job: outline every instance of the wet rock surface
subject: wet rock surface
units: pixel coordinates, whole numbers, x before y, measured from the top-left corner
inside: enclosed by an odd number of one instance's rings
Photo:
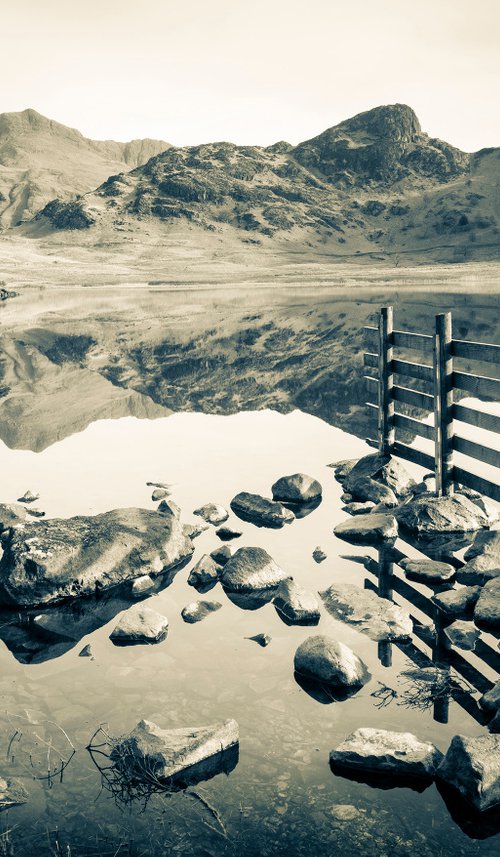
[[[467,585],[484,585],[488,580],[500,575],[500,531],[489,530],[477,533],[473,542],[464,554],[465,565],[457,571],[457,580]]]
[[[272,486],[272,495],[274,500],[286,503],[295,504],[307,503],[316,500],[322,496],[322,485],[314,478],[302,473],[297,473],[292,475],[282,477],[275,482]]]
[[[18,503],[24,503],[29,504],[34,502],[39,499],[40,495],[32,492],[28,489],[22,497],[18,498]]]
[[[153,609],[137,605],[132,607],[124,613],[110,635],[110,639],[117,645],[122,645],[148,643],[156,643],[166,638],[168,631],[168,619]]]
[[[246,492],[240,492],[231,501],[231,508],[235,514],[243,520],[250,522],[258,526],[274,528],[280,528],[286,523],[291,523],[295,518],[294,513],[280,503],[270,500],[259,495]]]
[[[245,547],[236,551],[234,555],[224,566],[221,575],[221,581],[225,589],[235,592],[250,593],[255,591],[273,589],[287,578],[286,574],[263,548],[253,547]]]
[[[395,509],[394,513],[401,527],[414,534],[437,533],[463,533],[476,531],[489,526],[492,522],[490,515],[486,513],[473,501],[461,494],[454,494],[450,496],[437,497],[423,495],[407,502]]]
[[[474,622],[480,627],[496,631],[500,629],[500,577],[496,577],[485,584],[481,591],[474,610]]]
[[[155,581],[148,575],[144,575],[132,581],[131,591],[133,598],[140,598],[149,594],[155,590]]]
[[[470,622],[462,620],[457,620],[445,628],[443,633],[450,643],[458,648],[468,651],[473,651],[480,634],[479,630]]]
[[[442,753],[431,743],[421,741],[412,733],[397,732],[371,728],[360,728],[350,735],[334,750],[330,753],[330,763],[334,769],[351,769],[373,773],[380,773],[409,778],[414,777],[432,779],[443,757]]]
[[[204,554],[197,562],[190,572],[188,578],[188,584],[196,588],[203,588],[215,585],[218,581],[219,575],[216,564],[212,557]]]
[[[376,513],[367,514],[359,515],[352,519],[348,519],[335,526],[334,530],[334,534],[338,537],[350,542],[362,544],[375,544],[383,541],[394,540],[398,534],[398,528],[396,519],[392,514]]]
[[[376,453],[363,457],[350,469],[345,478],[343,484],[346,491],[352,494],[353,499],[360,501],[384,502],[388,505],[397,505],[397,501],[407,496],[411,488],[415,486],[415,482],[406,470],[403,464],[396,459]]]
[[[327,559],[327,555],[324,551],[320,546],[317,546],[314,550],[312,554],[314,561],[319,564],[323,562],[323,561]]]
[[[153,502],[157,502],[162,500],[168,497],[170,493],[168,489],[159,487],[156,487],[152,493],[151,498]]]
[[[215,525],[220,524],[227,520],[229,516],[229,514],[225,508],[220,505],[213,503],[208,503],[194,511],[193,514],[202,517],[207,523]]]
[[[448,563],[440,562],[433,560],[403,560],[400,564],[409,580],[435,585],[451,580],[455,574],[455,568]]]
[[[368,680],[369,676],[366,666],[363,662],[348,646],[325,635],[310,636],[297,648],[294,658],[294,666],[295,672],[304,677],[320,683],[337,688],[359,688]]]
[[[222,603],[215,601],[200,600],[192,602],[184,607],[181,612],[182,619],[189,624],[194,624],[203,620],[210,614],[219,610],[222,608]]]
[[[471,618],[473,614],[475,605],[479,597],[481,590],[480,586],[463,586],[446,591],[433,596],[432,600],[447,617],[460,619]]]
[[[365,590],[353,584],[338,584],[332,586],[320,594],[327,609],[334,617],[354,626],[374,640],[402,640],[409,639],[413,630],[413,625],[410,615],[404,610],[387,599],[381,598],[371,590]]]
[[[216,531],[217,536],[223,541],[230,541],[238,538],[242,536],[242,532],[231,527],[227,526],[221,526]]]
[[[27,518],[27,511],[25,505],[18,503],[13,503],[9,504],[0,504],[0,533],[6,530],[10,527],[23,523]]]
[[[255,642],[260,646],[264,648],[270,644],[272,640],[268,634],[264,633],[260,633],[247,638],[248,639]]]
[[[365,502],[349,502],[343,507],[343,511],[347,512],[348,514],[355,515],[369,514],[374,508],[376,504],[372,501],[367,501]]]
[[[493,687],[482,696],[479,702],[483,710],[489,714],[496,714],[500,709],[500,678],[493,686]]]
[[[210,553],[210,556],[218,566],[224,566],[231,558],[235,552],[235,548],[230,545],[220,545]]]
[[[458,791],[466,801],[470,802],[478,811],[482,812],[500,803],[500,735],[482,735],[474,738],[458,735],[453,738],[446,754],[437,771],[437,776],[446,783]]]
[[[276,609],[281,618],[288,624],[310,625],[314,625],[318,624],[320,617],[319,604],[313,593],[298,585],[293,579],[289,578],[281,583],[276,592],[273,602]]]

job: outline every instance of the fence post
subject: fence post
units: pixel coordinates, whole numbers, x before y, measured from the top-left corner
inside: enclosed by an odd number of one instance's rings
[[[434,355],[434,409],[435,431],[435,468],[436,490],[437,496],[447,496],[453,492],[453,372],[452,345],[452,319],[451,312],[436,315],[435,324]]]
[[[391,365],[393,357],[393,307],[384,307],[380,312],[378,328],[379,334],[379,394],[378,427],[379,452],[383,455],[390,454],[395,440],[394,423],[394,403],[392,398],[393,376]]]

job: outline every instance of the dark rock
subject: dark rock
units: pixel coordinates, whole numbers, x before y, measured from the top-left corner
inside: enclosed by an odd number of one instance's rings
[[[235,548],[229,545],[222,545],[214,549],[210,554],[210,556],[218,566],[225,566],[227,562],[231,559],[235,552]]]
[[[158,487],[153,490],[151,498],[153,502],[161,501],[162,500],[169,496],[170,492],[168,489]]]
[[[348,514],[355,515],[367,514],[371,512],[375,507],[375,503],[372,501],[367,501],[363,502],[349,502],[343,507],[343,511],[347,512]]]
[[[414,481],[400,461],[389,456],[385,456],[375,453],[366,456],[359,460],[355,466],[349,472],[344,483],[344,489],[352,494],[354,499],[361,501],[385,502],[389,505],[397,505],[397,500],[406,497],[415,485]],[[376,483],[379,488],[372,486],[372,482]]]
[[[362,589],[354,584],[336,584],[320,594],[327,609],[334,617],[355,626],[358,630],[366,634],[372,639],[377,641],[388,640],[400,640],[409,639],[413,631],[413,625],[410,615],[402,608],[387,599],[379,597],[376,593],[371,590]]]
[[[500,577],[496,577],[485,584],[481,591],[474,610],[474,621],[479,627],[491,630],[500,630]]]
[[[266,647],[271,643],[271,638],[268,634],[260,633],[253,636],[245,638],[254,641],[261,647]]]
[[[475,605],[479,597],[481,590],[479,586],[469,587],[465,586],[460,588],[452,589],[433,596],[432,600],[446,616],[450,618],[465,619],[473,615]]]
[[[196,588],[210,587],[218,582],[219,576],[218,570],[212,557],[204,554],[198,561],[191,571],[188,578],[188,584]]]
[[[93,653],[92,648],[90,644],[86,644],[81,650],[79,653],[79,657],[87,657],[93,659]]]
[[[500,736],[492,735],[483,735],[473,738],[458,735],[453,738],[446,754],[437,771],[437,777],[455,789],[479,811],[484,811],[500,803]]]
[[[314,550],[312,554],[314,560],[319,564],[323,562],[327,558],[327,554],[324,552],[320,546],[317,546]]]
[[[480,698],[479,703],[481,707],[487,714],[494,715],[500,710],[500,680],[498,680],[495,685]]]
[[[207,616],[214,612],[218,611],[222,606],[221,602],[200,600],[191,603],[182,609],[181,615],[185,623],[193,624],[203,620]]]
[[[467,585],[484,585],[487,581],[500,575],[500,531],[488,530],[476,534],[473,542],[464,554],[465,565],[457,571],[457,580]]]
[[[445,636],[451,644],[463,650],[473,651],[480,634],[479,630],[470,622],[462,620],[457,620],[445,628],[443,632]]]
[[[394,539],[398,536],[398,529],[397,522],[394,516],[390,514],[378,513],[371,513],[369,514],[359,515],[342,522],[334,528],[334,533],[337,537],[354,543],[365,544],[371,544]]]
[[[116,644],[121,645],[148,643],[156,643],[166,638],[168,631],[168,621],[166,617],[149,608],[137,605],[132,607],[124,613],[110,635],[110,639]]]
[[[131,588],[131,593],[134,598],[141,598],[155,590],[155,583],[149,575],[143,575],[133,580]]]
[[[24,804],[28,801],[28,794],[20,781],[16,779],[6,778],[0,776],[0,811],[7,810],[12,807]]]
[[[342,482],[344,481],[357,463],[357,459],[352,459],[348,460],[344,460],[327,466],[334,468],[334,475],[338,482]]]
[[[455,533],[470,532],[489,526],[490,518],[471,500],[461,494],[452,494],[454,495],[437,497],[424,495],[416,498],[398,507],[394,512],[400,526],[414,534],[431,533]]]
[[[429,779],[434,778],[436,770],[444,755],[431,743],[421,741],[412,733],[394,732],[371,728],[360,728],[350,735],[334,750],[330,754],[330,764],[335,767],[392,775],[399,777],[421,777]]]
[[[34,502],[39,499],[40,495],[39,494],[35,494],[28,489],[22,497],[18,498],[18,503],[25,503],[29,504]]]
[[[313,594],[299,586],[292,578],[288,578],[281,583],[278,588],[273,602],[276,609],[281,618],[288,624],[309,625],[317,625],[320,619],[319,605]]]
[[[229,541],[238,538],[242,536],[242,532],[234,529],[228,526],[222,526],[216,530],[217,536],[223,541]]]
[[[224,588],[230,591],[248,593],[261,590],[275,589],[283,581],[288,577],[284,572],[264,549],[256,547],[245,547],[237,550],[233,557],[226,563],[221,574],[221,580]]]
[[[369,676],[366,666],[361,660],[350,648],[328,636],[318,635],[307,638],[297,649],[294,658],[294,669],[298,674],[314,681],[335,687],[349,688],[360,687],[368,680]]]
[[[228,519],[229,515],[225,508],[215,503],[209,503],[193,511],[193,514],[202,517],[207,523],[215,525],[221,524]]]
[[[451,580],[455,574],[455,568],[450,564],[433,560],[415,560],[407,559],[400,562],[400,566],[404,569],[406,577],[410,580],[425,583],[432,586],[438,584]]]
[[[258,526],[263,526],[273,528],[280,528],[286,523],[292,522],[295,518],[294,514],[282,504],[248,492],[241,492],[233,498],[230,505],[234,513],[243,520],[251,522]]]
[[[311,477],[301,473],[297,473],[289,476],[282,477],[275,482],[272,486],[272,493],[273,499],[281,502],[293,504],[307,503],[317,499],[322,496],[322,487],[319,482]]]
[[[44,511],[34,507],[28,507],[26,510],[27,514],[32,517],[37,518],[44,518],[46,513]]]
[[[163,515],[169,515],[175,517],[179,517],[181,511],[178,505],[172,500],[164,499],[160,503],[156,511]]]

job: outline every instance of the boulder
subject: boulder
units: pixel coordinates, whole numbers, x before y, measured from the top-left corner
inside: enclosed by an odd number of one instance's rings
[[[494,715],[500,710],[500,680],[498,680],[495,685],[480,698],[479,703],[481,707],[487,714]]]
[[[398,499],[395,493],[388,486],[374,480],[367,476],[363,476],[358,478],[354,484],[352,485],[348,494],[344,494],[341,499],[348,503],[352,501],[364,502],[370,501],[376,504],[382,504],[388,508],[392,508],[398,506]]]
[[[131,593],[134,598],[141,598],[155,590],[155,583],[149,575],[143,575],[133,580],[131,588]]]
[[[207,523],[215,525],[221,524],[228,519],[229,514],[225,508],[215,503],[209,503],[193,511],[193,514],[202,517]]]
[[[221,582],[228,591],[250,593],[255,591],[273,589],[286,579],[287,575],[264,549],[257,547],[246,547],[238,549],[233,557],[226,563],[221,574]]]
[[[211,556],[203,555],[198,561],[191,571],[188,577],[188,584],[196,588],[200,588],[209,587],[216,584],[219,578],[217,567]]]
[[[450,564],[429,559],[418,559],[416,560],[406,559],[399,562],[400,566],[404,569],[405,575],[409,580],[425,583],[429,585],[437,585],[450,580],[455,576],[455,568]]]
[[[260,633],[253,636],[245,638],[256,642],[259,646],[263,647],[267,647],[271,642],[271,638],[268,634]]]
[[[6,778],[0,776],[0,812],[15,806],[21,805],[26,803],[28,799],[28,794],[20,781],[16,779]],[[8,850],[6,853],[10,853]]]
[[[308,503],[321,497],[322,495],[322,486],[318,481],[307,475],[301,473],[297,473],[292,475],[282,477],[275,482],[272,486],[272,495],[274,500],[292,504]]]
[[[168,489],[158,487],[153,490],[151,498],[153,502],[161,501],[169,496],[170,493]]]
[[[481,812],[500,803],[500,735],[483,735],[473,738],[460,735],[456,735],[452,740],[447,752],[437,771],[437,777],[459,792],[464,799],[473,805],[475,809]]]
[[[312,554],[312,556],[316,563],[320,564],[321,563],[327,558],[327,555],[320,546],[317,546],[314,550]]]
[[[334,529],[334,534],[340,538],[350,542],[362,544],[375,544],[384,541],[397,539],[398,529],[396,518],[391,514],[377,513],[357,515],[354,519],[350,518],[337,525]]]
[[[252,494],[248,492],[241,492],[232,499],[230,506],[234,513],[244,521],[248,521],[258,526],[273,528],[280,528],[286,523],[292,522],[295,518],[294,513],[280,503],[268,499],[256,494]]]
[[[402,608],[387,599],[379,597],[376,593],[371,590],[363,589],[354,584],[336,584],[320,594],[329,613],[338,619],[352,625],[375,641],[390,640],[402,640],[409,639],[413,631],[413,625],[410,615]]]
[[[360,728],[347,737],[337,748],[330,753],[330,764],[336,768],[410,778],[433,778],[437,768],[443,758],[442,754],[432,743],[421,741],[411,733],[389,731],[372,728]]]
[[[10,529],[2,537],[4,551],[0,564],[0,595],[8,604],[27,607],[57,602],[69,597],[93,594],[136,577],[141,574],[158,573],[175,567],[192,554],[193,547],[177,517],[158,515],[156,511],[134,508],[116,510],[98,515],[28,522],[24,526]]]
[[[314,595],[297,584],[292,578],[288,578],[281,583],[278,588],[275,596],[273,602],[276,609],[281,618],[288,624],[309,625],[317,625],[320,619],[319,605]]]
[[[489,526],[489,518],[471,499],[459,494],[438,497],[423,495],[409,501],[395,509],[394,513],[401,527],[416,535],[430,533],[454,533],[471,532]]]
[[[130,735],[119,742],[112,750],[110,756],[112,762],[120,772],[130,779],[139,780],[143,779],[165,781],[172,785],[178,784],[182,786],[198,782],[224,770],[231,770],[224,765],[224,757],[227,752],[238,748],[239,742],[238,724],[233,720],[228,720],[223,723],[203,727],[164,729],[149,721],[141,720]],[[232,758],[236,764],[237,756],[233,754]],[[207,767],[209,760],[213,763]]]
[[[361,501],[372,500],[376,502],[386,502],[385,497],[390,499],[389,505],[394,501],[393,505],[397,505],[397,500],[407,497],[415,482],[401,462],[393,458],[375,453],[366,456],[359,460],[346,477],[344,483],[344,489],[352,494],[354,498]],[[377,493],[377,489],[372,486],[373,482],[386,488],[386,492]]]
[[[368,681],[369,675],[366,665],[348,646],[328,636],[319,635],[309,637],[297,648],[294,659],[294,670],[300,675],[312,680],[332,687],[349,688],[361,687]]]
[[[217,611],[222,608],[222,603],[215,601],[200,600],[192,602],[183,608],[181,612],[182,619],[189,624],[194,624],[202,620],[212,613]]]
[[[444,635],[451,644],[463,650],[473,651],[480,634],[479,630],[470,622],[462,620],[457,620],[443,630]]]
[[[166,638],[168,631],[168,621],[166,617],[152,609],[138,605],[131,608],[124,613],[110,635],[110,639],[116,644],[123,645],[138,643],[156,643]]]
[[[432,597],[432,600],[447,617],[460,619],[464,618],[472,617],[475,605],[481,592],[481,588],[477,586],[465,586],[458,588],[449,590],[438,594]]]
[[[10,504],[0,504],[0,533],[12,527],[25,522],[27,518],[27,513],[25,505],[18,503],[12,503]]]
[[[372,501],[367,501],[365,502],[349,502],[343,507],[343,511],[347,512],[349,514],[354,515],[369,514],[374,508],[376,504]]]
[[[235,552],[235,548],[229,545],[221,545],[215,549],[210,553],[210,557],[213,559],[216,564],[220,566],[224,566],[231,558]]]
[[[216,531],[216,535],[223,541],[229,541],[238,538],[242,536],[242,532],[231,527],[227,526],[221,526]]]
[[[465,565],[457,571],[457,580],[467,585],[484,585],[487,581],[500,575],[500,531],[488,530],[476,534],[472,543],[464,554]]]
[[[485,584],[481,591],[474,610],[474,621],[479,627],[495,631],[500,629],[500,577],[496,577]]]

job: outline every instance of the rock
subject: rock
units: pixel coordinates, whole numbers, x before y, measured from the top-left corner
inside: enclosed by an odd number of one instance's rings
[[[482,709],[488,714],[495,715],[500,709],[500,680],[498,680],[495,685],[480,698],[479,703]]]
[[[371,501],[376,504],[382,503],[389,508],[398,506],[398,500],[394,492],[389,487],[366,476],[358,478],[350,487],[349,494],[343,496],[341,499],[346,498],[344,502],[358,501],[362,502],[367,501]]]
[[[483,735],[473,738],[460,735],[456,735],[452,740],[447,752],[437,771],[437,777],[459,792],[465,800],[472,804],[476,810],[481,812],[500,803],[500,736],[492,735]]]
[[[174,517],[179,518],[181,512],[180,508],[174,501],[165,499],[158,505],[157,511],[163,515],[169,515]]]
[[[229,514],[224,507],[214,503],[209,503],[193,511],[193,514],[202,517],[207,523],[215,525],[221,524],[228,519]]]
[[[433,778],[437,768],[443,758],[442,754],[431,742],[422,742],[412,733],[396,732],[370,728],[360,728],[347,737],[337,748],[330,753],[331,767],[411,778],[416,777]]]
[[[0,533],[12,527],[25,522],[27,517],[26,507],[19,503],[14,503],[10,504],[0,504]]]
[[[343,507],[343,511],[347,512],[349,514],[354,515],[369,514],[374,508],[376,504],[372,501],[368,501],[364,502],[352,502],[348,503]]]
[[[216,535],[223,541],[229,541],[233,539],[238,538],[242,536],[242,532],[234,529],[228,526],[222,526],[216,530]]]
[[[231,501],[231,508],[235,514],[243,520],[251,522],[258,526],[263,526],[273,528],[280,528],[286,523],[292,522],[295,518],[294,513],[280,503],[265,498],[259,495],[246,492],[240,492]]]
[[[93,659],[93,653],[92,648],[90,644],[86,644],[81,650],[79,653],[79,657],[87,657]]]
[[[473,651],[480,634],[479,630],[470,622],[458,620],[445,628],[443,632],[445,636],[451,644],[463,650]]]
[[[164,488],[156,488],[152,493],[151,498],[153,502],[161,501],[170,495],[170,491]]]
[[[0,812],[15,806],[21,805],[26,803],[28,799],[28,794],[20,781],[16,779],[6,778],[0,776]],[[6,854],[10,853],[7,849]]]
[[[500,575],[500,532],[488,530],[476,534],[472,543],[463,556],[466,564],[457,571],[457,580],[467,585],[484,585],[487,581]]]
[[[355,806],[346,804],[335,804],[330,809],[330,813],[334,819],[341,822],[352,821],[361,817],[362,813]]]
[[[297,648],[294,659],[294,668],[297,673],[307,678],[333,687],[350,688],[360,687],[368,681],[369,676],[366,666],[361,660],[350,648],[328,636],[318,635],[309,637]]]
[[[275,596],[273,602],[276,609],[281,618],[288,624],[313,625],[317,624],[320,619],[319,605],[314,595],[297,584],[292,578],[288,578],[281,583],[278,588]]]
[[[347,492],[343,492],[340,497],[341,501],[345,504],[350,504],[353,499],[352,494],[351,494]]]
[[[88,595],[137,577],[141,573],[157,573],[173,568],[193,553],[192,542],[186,537],[179,519],[173,516],[158,515],[156,511],[131,508],[116,510],[94,516],[82,516],[66,519],[52,519],[27,523],[21,528],[10,529],[2,537],[4,553],[0,562],[0,591],[9,604],[21,606],[36,606],[60,601],[69,597]]]
[[[348,460],[344,460],[336,463],[330,464],[327,466],[334,468],[334,475],[336,479],[340,482],[344,481],[357,463],[357,459],[352,459]]]
[[[405,576],[410,580],[425,583],[432,586],[444,582],[451,580],[455,574],[455,568],[450,564],[429,559],[416,560],[406,559],[399,563],[405,572]]]
[[[168,483],[149,481],[145,484],[149,487],[164,489],[168,491],[171,487]]]
[[[124,613],[110,635],[110,639],[116,644],[124,645],[138,643],[156,643],[166,638],[168,631],[168,621],[166,617],[149,608],[136,605]]]
[[[210,553],[210,557],[213,559],[216,564],[220,566],[224,566],[231,558],[235,552],[235,548],[229,545],[223,545],[218,547]]]
[[[397,459],[375,453],[366,456],[359,460],[348,474],[344,482],[344,488],[353,495],[354,499],[362,501],[371,500],[375,502],[384,502],[388,505],[397,505],[397,500],[406,497],[415,485],[415,481],[408,473],[402,463]],[[373,486],[373,482],[381,488],[379,489]],[[383,492],[382,487],[387,489]]]
[[[230,591],[247,593],[262,590],[273,589],[288,577],[285,573],[264,549],[257,547],[246,547],[238,549],[233,557],[226,563],[221,574],[221,581],[224,587]]]
[[[497,712],[492,719],[488,724],[488,729],[491,733],[496,734],[500,734],[500,711]]]
[[[323,562],[327,558],[327,554],[324,552],[320,546],[317,546],[314,550],[312,554],[314,560],[319,564]]]
[[[203,620],[208,615],[221,609],[222,605],[220,602],[200,600],[198,601],[192,602],[182,609],[181,616],[186,623],[193,624]]]
[[[34,507],[28,507],[26,510],[27,514],[35,518],[44,518],[46,513],[44,511]]]
[[[253,636],[245,638],[254,641],[262,647],[266,647],[271,643],[271,638],[268,634],[260,633]]]
[[[224,766],[224,755],[233,749],[237,750],[239,743],[238,724],[233,720],[228,720],[223,723],[210,726],[164,730],[152,722],[141,720],[129,736],[118,743],[113,749],[110,755],[111,760],[122,773],[131,779],[153,779],[183,786],[208,778],[218,772],[231,769]],[[237,755],[232,754],[231,759],[236,763]],[[206,763],[211,760],[212,764],[207,768]]]
[[[282,477],[275,482],[272,486],[272,495],[274,500],[280,501],[285,503],[296,504],[307,503],[316,500],[322,496],[322,486],[318,481],[307,475],[301,473],[297,473],[292,475]]]
[[[472,617],[475,605],[481,592],[481,588],[477,586],[471,587],[466,586],[460,588],[452,589],[438,594],[432,597],[432,600],[447,617],[460,619],[470,617]]]
[[[398,507],[394,512],[400,526],[414,534],[437,533],[458,533],[474,531],[489,526],[489,518],[483,511],[468,498],[459,494],[438,497],[424,495],[411,500]]]
[[[29,504],[34,502],[39,499],[40,495],[39,494],[35,494],[28,489],[22,497],[18,498],[18,503],[24,503]]]
[[[375,513],[357,515],[354,519],[350,518],[337,525],[334,529],[334,533],[337,537],[354,543],[367,544],[376,543],[397,538],[398,532],[397,522],[393,514]]]
[[[496,630],[500,629],[500,577],[496,577],[485,584],[481,591],[474,610],[474,621],[479,627],[491,630]]]
[[[387,599],[379,597],[376,593],[371,590],[363,589],[354,584],[336,584],[320,594],[327,609],[334,617],[354,626],[360,631],[376,641],[387,640],[401,640],[408,639],[413,631],[413,624],[410,615],[402,608]]]
[[[203,555],[190,572],[188,579],[188,584],[196,588],[202,588],[216,584],[219,578],[218,571],[215,563],[211,556]]]
[[[192,540],[200,536],[204,532],[209,529],[209,524],[202,524],[200,521],[200,524],[193,524],[189,523],[184,525],[183,529],[186,536]]]
[[[140,598],[147,594],[151,592],[155,589],[155,584],[152,578],[148,575],[143,575],[135,579],[132,583],[131,591],[134,598]]]

